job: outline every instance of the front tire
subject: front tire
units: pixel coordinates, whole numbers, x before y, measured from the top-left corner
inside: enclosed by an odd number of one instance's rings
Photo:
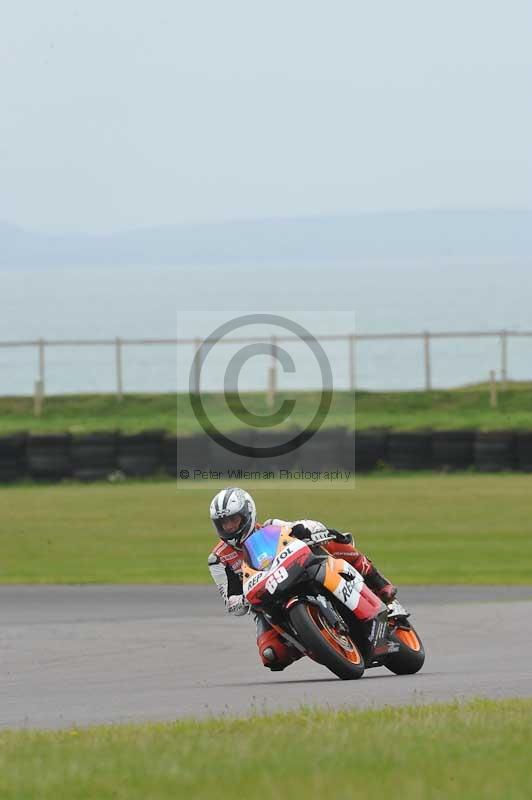
[[[392,640],[399,644],[399,650],[389,655],[384,665],[395,674],[400,675],[414,674],[422,668],[425,660],[425,653],[423,645],[417,633],[413,627],[403,627],[397,626],[391,634]]]
[[[318,606],[310,603],[299,603],[288,611],[290,621],[309,656],[326,667],[341,679],[346,680],[353,680],[358,679],[363,675],[365,666],[361,653],[350,635],[333,628],[323,614]]]

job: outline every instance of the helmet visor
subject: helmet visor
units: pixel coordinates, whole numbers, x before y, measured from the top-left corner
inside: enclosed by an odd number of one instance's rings
[[[245,526],[246,521],[244,515],[238,512],[232,515],[219,518],[214,521],[220,538],[227,540],[237,539]]]

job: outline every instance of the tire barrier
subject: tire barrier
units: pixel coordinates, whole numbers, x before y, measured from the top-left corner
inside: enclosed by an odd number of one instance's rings
[[[155,474],[161,470],[163,465],[163,449],[164,431],[149,431],[143,433],[127,435],[123,434],[119,437],[117,463],[120,470],[128,477],[147,477]]]
[[[118,438],[116,433],[103,433],[96,433],[73,435],[71,439],[70,452],[72,469],[71,474],[74,479],[82,481],[90,481],[106,479],[117,469]]]
[[[515,451],[515,437],[513,433],[505,432],[488,432],[484,433],[477,433],[475,441],[474,451],[475,455],[475,467],[480,472],[495,472],[513,470],[516,464]]]
[[[209,457],[210,445],[210,440],[206,435],[201,434],[187,437],[167,437],[165,444],[165,471],[173,476],[180,477],[187,480],[187,472],[193,476],[195,470],[208,471],[210,467]],[[170,439],[171,439],[173,454],[170,450]],[[170,470],[175,462],[175,471]]]
[[[532,431],[504,432],[445,431],[400,433],[373,431],[352,432],[339,427],[319,431],[303,446],[287,453],[259,457],[258,452],[264,448],[281,446],[298,434],[298,429],[280,432],[268,430],[232,432],[228,436],[249,448],[249,454],[239,455],[225,449],[222,444],[202,434],[185,437],[150,431],[133,435],[101,432],[80,435],[56,434],[41,435],[21,433],[0,436],[0,484],[12,483],[28,478],[38,481],[59,481],[65,478],[86,481],[109,479],[117,469],[127,477],[141,478],[164,473],[186,479],[197,469],[229,484],[256,477],[245,473],[277,472],[282,470],[326,471],[336,469],[352,470],[354,465],[356,472],[373,471],[384,463],[397,470],[464,470],[472,467],[481,472],[519,471],[532,473]]]
[[[163,468],[165,473],[173,477],[177,477],[178,471],[178,436],[168,435],[164,437],[163,444],[163,456],[162,454]]]
[[[263,472],[272,471],[277,474],[280,470],[290,470],[295,469],[298,465],[297,457],[298,453],[297,449],[284,453],[279,454],[275,453],[265,457],[258,455],[266,448],[273,448],[280,447],[295,438],[301,431],[296,428],[282,431],[264,430],[257,430],[251,438],[251,443],[254,454],[250,461],[250,469],[253,471]]]
[[[432,434],[429,432],[407,432],[403,433],[390,433],[388,439],[388,446],[387,463],[393,468],[397,470],[413,470],[430,469],[432,465]]]
[[[261,469],[261,466],[254,466],[254,457],[250,454],[239,454],[225,447],[221,439],[216,436],[208,439],[208,463],[207,470],[211,470],[217,475],[217,479],[226,482],[230,485],[239,479],[241,471],[248,471],[254,469]],[[246,449],[253,450],[254,430],[250,429],[239,430],[223,433],[230,441]]]
[[[388,436],[387,432],[377,431],[357,431],[354,436],[355,458],[355,468],[357,472],[365,472],[372,471],[385,462],[387,458]]]
[[[354,440],[354,432],[342,427],[328,428],[319,430],[309,441],[296,451],[295,458],[297,466],[306,471],[332,471],[338,469],[354,471],[355,465]]]
[[[464,470],[473,466],[475,458],[474,453],[474,447],[476,435],[474,431],[462,430],[451,430],[449,431],[437,431],[432,434],[432,465],[433,469],[444,471],[457,470]]]
[[[27,471],[34,480],[56,482],[71,475],[70,445],[70,436],[66,434],[52,434],[48,435],[29,435],[26,453]]]
[[[0,437],[0,483],[8,483],[15,482],[23,478],[26,470],[26,443],[27,437],[25,433],[13,434]]]
[[[515,446],[516,468],[524,472],[532,472],[532,432],[521,432],[516,434],[515,439]]]

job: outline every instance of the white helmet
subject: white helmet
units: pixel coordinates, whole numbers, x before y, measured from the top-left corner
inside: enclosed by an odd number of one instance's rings
[[[255,528],[256,518],[256,507],[253,499],[249,493],[239,488],[234,487],[221,490],[213,499],[210,505],[210,517],[220,538],[234,547],[238,547],[243,539]],[[243,519],[236,530],[229,532],[224,531],[222,525],[224,520],[239,514]]]

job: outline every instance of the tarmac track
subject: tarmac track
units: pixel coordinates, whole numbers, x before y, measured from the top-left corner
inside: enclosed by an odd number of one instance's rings
[[[418,675],[398,677],[383,668],[369,670],[359,682],[343,682],[306,658],[281,673],[271,673],[260,665],[255,645],[254,626],[250,618],[233,618],[225,614],[215,587],[155,586],[1,586],[0,591],[0,728],[52,728],[132,721],[169,720],[184,716],[261,713],[310,705],[358,708],[452,700],[478,696],[495,698],[532,696],[532,587],[403,587],[399,599],[413,611],[412,619],[425,644],[428,659]]]

